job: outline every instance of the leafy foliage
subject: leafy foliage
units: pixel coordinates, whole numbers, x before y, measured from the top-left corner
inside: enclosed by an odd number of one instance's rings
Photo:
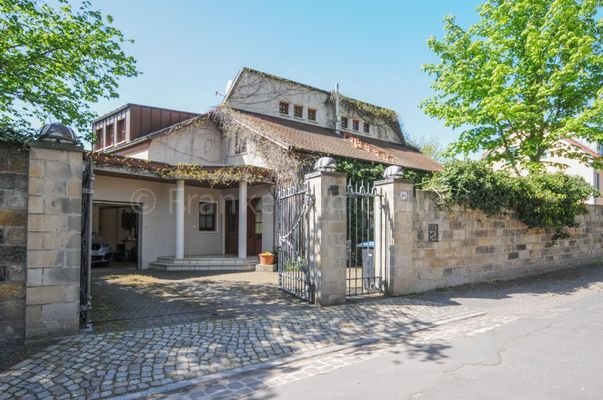
[[[372,162],[343,158],[337,158],[337,171],[346,173],[350,181],[355,183],[366,182],[364,183],[372,182],[383,179],[383,172],[385,171],[386,165]],[[419,185],[426,181],[431,175],[431,173],[404,169],[404,178],[410,180]]]
[[[541,160],[547,151],[559,156],[574,158],[577,152],[554,146],[564,138],[574,137],[594,141],[603,141],[603,24],[599,13],[603,0],[487,0],[479,8],[480,21],[466,30],[456,23],[454,17],[447,17],[444,21],[445,36],[441,39],[431,38],[427,44],[440,59],[439,63],[424,65],[424,70],[434,78],[435,96],[424,101],[421,106],[428,115],[444,120],[447,126],[462,130],[460,137],[450,148],[450,155],[466,154],[485,149],[490,160],[502,162],[515,169],[543,170]],[[599,159],[591,157],[589,163],[600,165]]]
[[[19,131],[31,131],[30,119],[35,118],[43,121],[51,117],[63,123],[72,125],[82,131],[89,131],[91,121],[95,116],[88,105],[102,98],[116,98],[119,77],[132,77],[138,74],[134,59],[123,52],[121,46],[126,42],[121,31],[112,26],[112,18],[92,9],[90,3],[85,0],[76,11],[67,0],[58,0],[56,7],[34,0],[0,0],[0,126],[19,126]]]
[[[469,208],[480,209],[490,215],[503,213],[507,209],[516,210],[519,219],[531,227],[547,227],[558,228],[575,225],[575,218],[587,211],[585,201],[591,196],[596,196],[600,194],[580,177],[573,177],[560,173],[535,173],[527,176],[517,177],[502,171],[494,171],[483,161],[453,161],[445,166],[444,170],[435,174],[424,188],[438,194],[441,206],[448,207],[457,204]]]
[[[419,149],[422,154],[440,163],[445,163],[448,159],[445,151],[445,147],[435,138],[431,138],[408,136],[407,143]]]

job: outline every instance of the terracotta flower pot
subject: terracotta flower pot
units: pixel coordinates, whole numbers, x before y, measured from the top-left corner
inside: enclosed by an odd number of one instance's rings
[[[274,263],[274,254],[259,254],[260,264],[265,265],[273,265]]]

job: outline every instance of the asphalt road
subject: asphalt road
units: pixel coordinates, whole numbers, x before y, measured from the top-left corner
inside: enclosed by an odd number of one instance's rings
[[[534,302],[539,302],[539,306],[529,312],[530,299],[524,299],[526,306],[517,305],[517,319],[498,325],[489,326],[487,319],[483,329],[476,329],[471,335],[454,333],[435,336],[430,339],[428,335],[414,344],[404,343],[375,353],[374,357],[336,370],[272,388],[268,391],[257,392],[250,398],[259,399],[414,399],[515,399],[563,399],[603,399],[603,290],[590,290],[579,295],[563,295],[564,301],[555,301],[551,298],[540,295],[533,297]],[[597,274],[595,281],[600,279],[600,269],[591,272]],[[423,348],[423,352],[417,352],[417,348]],[[507,310],[497,315],[507,314]]]

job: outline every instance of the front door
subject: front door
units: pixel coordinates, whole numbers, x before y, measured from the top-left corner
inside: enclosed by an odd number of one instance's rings
[[[262,238],[261,224],[262,220],[261,209],[259,209],[259,199],[251,199],[247,208],[247,251],[248,255],[256,255],[262,252],[261,246]]]
[[[238,254],[238,201],[234,200],[227,200],[225,203],[225,254],[236,255]]]
[[[262,251],[261,246],[262,239],[261,228],[262,219],[261,210],[258,209],[259,199],[251,199],[248,204],[247,211],[247,230],[246,234],[247,244],[247,255],[257,255]],[[234,255],[238,255],[238,230],[239,204],[239,200],[227,200],[225,203],[225,250],[226,254]]]

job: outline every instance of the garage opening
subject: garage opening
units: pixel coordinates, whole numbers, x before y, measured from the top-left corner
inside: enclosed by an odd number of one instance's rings
[[[92,268],[141,269],[141,239],[140,235],[142,214],[140,205],[129,203],[117,203],[93,202],[91,256]]]

